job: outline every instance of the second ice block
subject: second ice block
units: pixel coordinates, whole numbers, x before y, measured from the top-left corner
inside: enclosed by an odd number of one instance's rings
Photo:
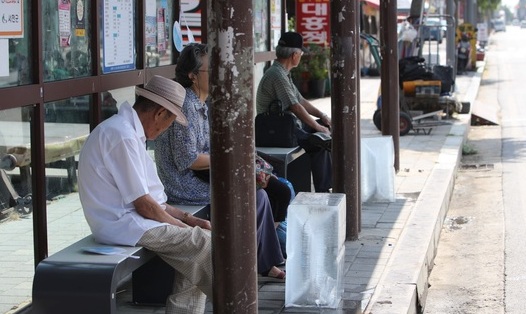
[[[300,192],[288,207],[287,254],[287,273],[285,297],[285,306],[316,307],[323,307],[336,308],[341,299],[344,258],[345,254],[345,230],[346,208],[345,194],[335,193],[310,193]]]

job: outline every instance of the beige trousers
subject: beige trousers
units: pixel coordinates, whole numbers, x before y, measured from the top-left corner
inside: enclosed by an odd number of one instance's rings
[[[157,253],[162,259],[175,269],[175,273],[174,286],[171,295],[167,298],[166,305],[166,313],[177,314],[204,313],[206,300],[207,295],[212,301],[212,293],[213,279],[212,275],[211,236],[210,231],[202,229],[198,227],[193,228],[189,227],[184,228],[172,225],[167,225],[154,228],[147,231],[142,237],[137,244]]]

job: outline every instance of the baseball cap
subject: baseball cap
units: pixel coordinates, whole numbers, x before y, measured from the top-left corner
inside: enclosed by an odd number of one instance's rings
[[[135,89],[136,94],[144,97],[160,105],[176,115],[176,122],[187,127],[188,122],[181,109],[187,92],[183,86],[173,80],[158,75],[154,75],[143,88],[137,86]]]
[[[278,45],[283,47],[296,48],[300,49],[304,52],[308,52],[308,48],[307,50],[303,45],[303,39],[301,35],[299,33],[295,32],[285,32],[281,37],[279,41],[278,40]]]

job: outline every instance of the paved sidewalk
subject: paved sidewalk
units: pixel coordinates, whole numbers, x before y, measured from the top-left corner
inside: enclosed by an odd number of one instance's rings
[[[469,115],[460,115],[452,125],[437,126],[429,135],[412,132],[400,138],[400,170],[396,175],[395,181],[396,201],[391,203],[364,203],[362,207],[362,219],[359,240],[346,243],[344,291],[343,300],[339,309],[284,309],[285,284],[259,278],[259,313],[355,313],[370,312],[375,314],[388,313],[417,313],[418,305],[426,300],[428,273],[434,257],[443,219],[446,214],[457,166],[461,156],[462,145],[469,127]],[[12,272],[13,279],[0,281],[0,313],[15,313],[10,309],[13,304],[20,304],[19,309],[30,301],[32,281],[32,248],[20,249],[19,243],[32,243],[32,219],[23,219],[15,222],[0,224],[0,248],[2,248],[0,278],[6,278],[5,273]],[[49,205],[50,254],[90,233],[84,220],[77,195],[71,194]],[[360,81],[361,95],[361,132],[362,136],[381,135],[371,122],[376,103],[376,96],[380,82],[378,78],[364,78]],[[471,73],[467,76],[458,76],[456,82],[457,94],[460,100],[474,102],[480,81],[481,73]],[[129,292],[119,293],[119,313],[164,313],[164,308],[141,307],[130,304]],[[315,105],[330,115],[330,97],[313,101]],[[13,242],[10,246],[4,246],[7,241]],[[207,312],[212,312],[209,304]]]
[[[418,313],[419,307],[424,304],[427,293],[428,274],[431,268],[437,247],[443,221],[447,212],[458,165],[462,154],[462,147],[470,126],[470,114],[464,114],[457,117],[452,125],[437,126],[429,135],[412,132],[400,138],[400,169],[395,178],[396,201],[392,203],[363,203],[362,208],[362,227],[358,241],[346,242],[346,252],[343,302],[338,310],[312,311],[318,313],[372,313],[377,314]],[[378,85],[367,79],[361,79],[361,110],[362,135],[379,135],[371,120],[374,111]],[[480,71],[457,77],[456,82],[457,96],[459,100],[469,102],[473,105],[479,87],[483,66],[481,62]],[[325,111],[330,113],[330,99],[316,102],[329,108]],[[282,313],[292,312],[287,309]],[[281,313],[277,311],[268,313]]]

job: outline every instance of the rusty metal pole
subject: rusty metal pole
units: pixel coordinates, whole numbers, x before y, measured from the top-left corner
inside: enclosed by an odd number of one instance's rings
[[[381,73],[382,117],[381,125],[382,125],[382,135],[391,135],[393,139],[394,149],[395,154],[394,159],[394,166],[397,173],[399,169],[399,122],[400,124],[399,85],[398,53],[397,46],[397,0],[380,1],[380,36],[382,60]]]
[[[361,155],[361,107],[360,84],[361,75],[360,56],[359,44],[357,44],[355,61],[356,65],[356,73],[358,73],[356,83],[356,91],[357,115],[356,125],[357,145],[357,150],[356,157],[358,161],[357,175],[355,176],[358,178],[357,183],[357,189],[358,193],[356,197],[357,199],[356,201],[358,205],[357,219],[358,223],[358,232],[361,232],[361,203],[362,205],[361,192],[362,188],[361,183],[361,162],[362,164]],[[362,16],[361,5],[364,3],[361,1],[355,1],[355,12],[357,29],[355,33],[355,42],[360,44],[361,20]]]
[[[45,151],[44,128],[44,103],[43,98],[31,110],[31,122],[30,126],[31,146],[31,187],[33,207],[33,225],[34,255],[34,268],[43,260],[48,257],[48,228],[46,197],[45,158],[44,154],[40,153]],[[42,25],[42,16],[38,14],[32,18],[31,29],[31,33],[36,36],[37,44],[31,46],[33,58],[33,77],[37,80],[33,82],[41,85],[40,90],[42,90],[44,67],[44,60],[42,51],[43,43],[43,37],[42,33],[39,29],[39,25]],[[41,1],[33,0],[29,1],[31,8],[38,12],[42,12],[42,5]]]
[[[359,145],[360,137],[357,92],[359,74],[356,59],[358,55],[358,46],[357,35],[359,22],[356,1],[352,0],[331,1],[331,82],[332,90],[331,94],[332,110],[332,119],[333,148],[332,152],[333,164],[333,192],[346,194],[347,217],[346,240],[357,240],[359,232],[359,214],[361,207],[359,184],[360,180]]]
[[[254,115],[253,90],[253,34],[252,1],[238,0],[230,0],[222,1],[208,0],[208,42],[210,54],[211,164],[211,212],[213,249],[214,283],[213,303],[214,313],[257,313],[258,308],[257,295],[257,265],[255,194],[255,153],[253,123]]]

